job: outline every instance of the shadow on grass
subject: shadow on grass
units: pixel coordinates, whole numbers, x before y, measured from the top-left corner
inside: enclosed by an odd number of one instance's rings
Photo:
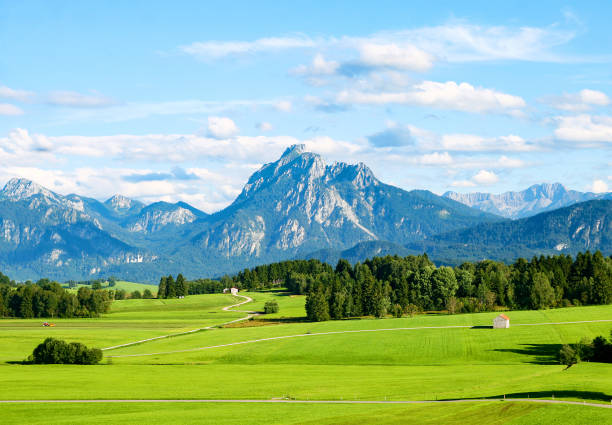
[[[607,394],[602,392],[586,391],[556,390],[553,389],[544,391],[522,392],[508,393],[499,395],[478,397],[462,398],[466,400],[483,399],[503,399],[504,397],[508,399],[527,399],[531,398],[536,399],[552,399],[553,397],[556,399],[573,399],[599,401],[609,403],[612,399],[612,394]]]
[[[483,325],[479,326],[472,326],[471,329],[493,329],[493,326],[488,326]]]
[[[527,362],[528,363],[544,365],[551,365],[555,364],[559,365],[558,356],[560,350],[562,346],[561,344],[520,344],[521,348],[503,349],[496,349],[492,351],[513,353],[526,355],[532,357],[532,360]]]

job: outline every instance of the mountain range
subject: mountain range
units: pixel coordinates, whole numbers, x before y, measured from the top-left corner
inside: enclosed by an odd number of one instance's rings
[[[445,192],[443,196],[457,201],[480,210],[504,217],[513,219],[529,217],[540,213],[557,209],[577,203],[595,199],[612,199],[612,193],[600,194],[589,192],[580,192],[566,189],[561,183],[532,185],[525,190],[518,192],[511,191],[499,194],[482,193],[478,192],[461,194],[456,192]]]
[[[227,208],[210,215],[185,203],[156,202],[149,205],[118,195],[103,202],[74,194],[62,196],[26,179],[12,178],[0,192],[0,269],[18,279],[35,279],[43,276],[61,280],[80,280],[114,275],[126,279],[154,282],[163,274],[183,272],[189,278],[218,276],[251,266],[294,258],[319,258],[332,262],[342,257],[358,261],[374,255],[420,253],[424,251],[447,262],[486,255],[490,246],[493,259],[543,252],[575,252],[584,248],[610,251],[610,216],[612,201],[600,199],[581,204],[578,191],[565,198],[573,206],[543,214],[557,214],[551,217],[539,215],[526,219],[513,221],[492,213],[483,207],[476,208],[459,201],[449,194],[442,196],[423,190],[408,191],[382,183],[365,164],[325,163],[319,155],[305,151],[304,145],[293,145],[276,161],[264,165],[250,177],[239,196]],[[539,191],[560,205],[565,201],[550,194],[558,189]],[[523,195],[524,202],[538,203]],[[528,211],[527,206],[515,210]]]

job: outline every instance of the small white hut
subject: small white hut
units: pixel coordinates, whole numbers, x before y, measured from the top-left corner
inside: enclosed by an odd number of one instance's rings
[[[509,328],[510,325],[510,321],[509,317],[504,314],[499,314],[493,321],[493,328],[497,329],[498,328]]]
[[[237,294],[239,290],[239,289],[235,287],[231,287],[233,288],[230,288],[230,291],[232,295],[237,295]]]

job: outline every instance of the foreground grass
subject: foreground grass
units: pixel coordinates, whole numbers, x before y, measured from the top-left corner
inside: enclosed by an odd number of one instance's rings
[[[0,320],[0,390],[0,399],[264,399],[291,397],[296,399],[421,400],[497,397],[551,398],[609,403],[612,398],[612,364],[582,363],[566,370],[554,360],[561,344],[610,333],[612,322],[553,324],[550,323],[612,319],[611,306],[581,307],[554,310],[509,312],[512,328],[501,330],[488,329],[495,312],[452,316],[431,314],[399,319],[363,319],[310,323],[304,321],[304,298],[269,292],[246,294],[255,300],[238,308],[245,310],[262,310],[267,299],[278,300],[280,313],[261,317],[279,324],[244,328],[222,328],[106,351],[106,357],[183,350],[258,339],[297,335],[303,336],[171,354],[108,358],[97,366],[53,365],[22,365],[6,363],[23,359],[48,335],[101,347],[218,324],[245,316],[245,312],[221,312],[221,308],[243,299],[222,294],[191,296],[181,300],[129,300],[114,302],[112,312],[99,319],[56,320],[56,328],[41,328],[41,320]],[[86,414],[87,423],[330,423],[467,423],[551,423],[557,417],[561,423],[612,423],[611,411],[583,406],[534,405],[494,402],[483,404],[419,406],[340,405],[291,405],[135,404],[2,406],[3,423],[20,423],[19,418],[28,409],[28,423],[75,423],[78,414]],[[373,331],[320,335],[316,333],[358,331]],[[536,322],[542,326],[516,326]],[[467,326],[442,329],[446,326]]]
[[[492,402],[488,403],[471,403],[428,405],[334,405],[279,404],[267,405],[255,404],[169,403],[157,404],[146,403],[84,405],[80,404],[44,405],[2,405],[3,424],[21,424],[26,416],[29,424],[58,424],[77,423],[100,424],[132,423],[163,424],[173,423],[190,424],[251,424],[255,423],[278,424],[315,424],[319,425],[356,424],[434,424],[463,425],[467,423],[498,424],[547,424],[554,423],[573,424],[596,423],[600,424],[609,423],[612,418],[612,413],[606,409],[584,406],[541,405],[516,402]]]

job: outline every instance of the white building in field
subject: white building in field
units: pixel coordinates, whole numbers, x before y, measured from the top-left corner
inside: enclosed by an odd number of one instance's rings
[[[239,291],[239,289],[235,287],[231,287],[233,288],[224,288],[223,291],[224,295],[226,293],[231,293],[231,295],[237,295],[237,294]]]
[[[500,328],[509,328],[510,324],[510,320],[509,317],[504,314],[500,314],[500,315],[496,317],[493,321],[493,328],[497,329]]]

